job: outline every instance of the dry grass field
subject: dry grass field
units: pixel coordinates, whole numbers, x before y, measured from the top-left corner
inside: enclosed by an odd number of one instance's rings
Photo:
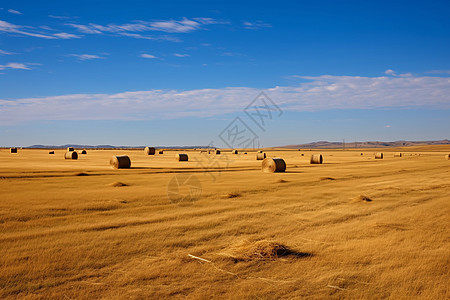
[[[305,151],[274,149],[266,151],[268,157],[283,157],[287,165],[286,173],[264,174],[254,151],[233,155],[228,151],[222,151],[221,161],[214,161],[215,155],[188,150],[189,162],[175,161],[176,151],[165,150],[163,155],[146,156],[142,150],[89,150],[77,160],[63,160],[64,150],[55,150],[55,155],[49,155],[47,150],[20,150],[14,155],[6,149],[0,149],[0,299],[185,299],[328,299],[350,298],[355,299],[450,299],[450,161],[443,157],[450,152],[449,146],[424,147],[376,150],[384,152],[384,159],[374,160],[374,150],[321,150]],[[198,200],[173,203],[168,199],[167,185],[172,178],[181,174],[194,174],[201,183],[202,193]],[[116,170],[109,167],[109,159],[115,154],[127,154],[131,159],[133,168]],[[313,153],[323,153],[324,164],[311,165],[308,160]],[[219,172],[205,173],[201,165]],[[403,157],[394,157],[395,152],[403,152]]]

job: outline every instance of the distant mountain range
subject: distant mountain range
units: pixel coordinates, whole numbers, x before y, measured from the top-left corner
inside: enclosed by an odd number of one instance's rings
[[[32,145],[24,148],[52,149],[65,148],[72,147],[76,149],[121,149],[119,148],[128,149],[142,149],[146,147],[147,146],[128,146],[122,145],[124,146],[102,145],[88,145],[70,144],[66,144],[64,145]],[[155,148],[166,149],[182,149],[203,148],[208,148],[205,146],[154,146]]]
[[[282,146],[277,148],[292,148],[296,149],[300,148],[311,149],[317,148],[326,149],[335,149],[350,148],[374,148],[397,147],[432,145],[450,145],[450,140],[444,139],[445,140],[429,141],[401,141],[387,142],[377,141],[355,142],[346,142],[345,145],[341,142],[335,142],[321,141],[303,144],[298,144]],[[89,145],[67,144],[65,145],[33,145],[23,148],[29,148],[52,149],[72,147],[76,149],[116,149],[120,148],[133,149],[142,149],[147,146],[125,146],[102,145]],[[183,149],[204,148],[208,148],[208,146],[198,146],[154,146],[155,148],[166,149]]]
[[[446,145],[450,144],[450,140],[446,139],[445,140],[431,141],[401,141],[387,142],[377,141],[355,142],[345,142],[345,146],[343,142],[335,142],[321,141],[304,144],[300,144],[283,146],[280,148],[299,148],[312,149],[316,148],[327,149],[332,149],[353,148],[375,148],[398,147],[416,146],[431,145]]]

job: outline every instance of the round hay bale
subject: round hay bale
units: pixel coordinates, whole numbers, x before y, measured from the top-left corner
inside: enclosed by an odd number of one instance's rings
[[[216,155],[220,155],[221,153],[222,152],[218,149],[216,149],[215,152]]]
[[[131,162],[130,158],[126,155],[122,155],[118,156],[113,156],[110,160],[110,166],[116,169],[129,168],[131,167]]]
[[[363,156],[363,153],[360,153],[361,156]]]
[[[302,156],[304,156],[303,152],[301,155]]]
[[[78,155],[77,152],[73,151],[69,151],[65,153],[64,158],[67,159],[77,160],[78,159]]]
[[[10,153],[17,153],[17,148],[10,148]]]
[[[375,153],[375,159],[383,159],[383,153],[379,152],[380,153]]]
[[[266,153],[257,153],[256,158],[256,160],[264,160],[266,157]]]
[[[158,154],[159,152],[159,154],[163,154],[163,150],[159,150]]]
[[[263,151],[262,150],[258,150],[257,153],[263,153]]]
[[[284,160],[281,158],[265,158],[262,162],[262,171],[266,173],[283,172],[285,172],[286,168],[286,164]]]
[[[322,164],[323,162],[323,156],[320,154],[315,154],[311,156],[310,160],[310,164]]]
[[[67,151],[70,152],[74,151],[74,148],[73,147],[69,147],[68,146]]]
[[[402,153],[396,153],[395,152],[394,157],[402,157]]]
[[[179,153],[181,154],[176,154],[176,159],[179,161],[188,161],[188,155],[183,153]]]
[[[154,147],[145,147],[144,152],[146,153],[144,154],[151,155],[155,155],[156,151]]]
[[[87,151],[86,150],[82,150],[81,152],[80,150],[80,154],[87,154]]]
[[[450,154],[448,154],[445,156],[447,160],[450,160]]]
[[[56,152],[52,151],[49,151],[49,154],[54,154]]]
[[[248,152],[244,152],[244,155],[248,154],[246,153]]]
[[[231,153],[234,154],[238,154],[238,150],[232,150]]]

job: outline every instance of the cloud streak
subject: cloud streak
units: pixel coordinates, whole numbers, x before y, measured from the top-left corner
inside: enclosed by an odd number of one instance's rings
[[[83,54],[69,54],[68,56],[74,57],[78,59],[83,61],[97,59],[103,59],[106,57],[97,56],[99,55]]]
[[[0,55],[12,55],[16,53],[14,53],[3,50],[0,49]]]
[[[90,34],[95,34],[114,33],[138,38],[142,38],[144,37],[138,33],[149,32],[180,33],[187,33],[200,30],[205,30],[207,25],[218,24],[227,24],[227,22],[220,21],[210,18],[184,18],[177,20],[143,21],[136,21],[132,23],[120,24],[114,24],[102,25],[93,23],[83,24],[67,23],[66,25],[76,29],[83,33]],[[152,38],[147,36],[146,38]]]
[[[250,22],[248,21],[244,21],[242,24],[245,29],[254,30],[260,30],[258,29],[273,27],[269,24],[261,21]]]
[[[146,53],[142,54],[141,53],[140,57],[145,58],[154,59],[159,58],[155,56],[150,54],[144,54]]]
[[[0,65],[0,70],[11,69],[31,70],[31,68],[25,64],[23,63],[18,63],[12,62],[4,65]]]
[[[181,58],[184,57],[188,57],[191,55],[187,54],[184,54],[174,53],[173,56]]]
[[[26,27],[20,25],[16,25],[2,20],[0,20],[0,32],[16,34],[24,36],[29,36],[38,38],[51,39],[60,39],[79,38],[80,36],[62,32],[60,33],[45,33],[37,31],[33,27],[27,26]]]
[[[83,94],[9,100],[0,100],[0,123],[7,124],[38,120],[139,120],[190,117],[211,117],[240,111],[258,95],[261,90],[247,87],[230,87],[219,89],[201,89],[185,91],[169,90],[157,90],[130,92],[114,94]],[[400,109],[419,108],[450,109],[450,79],[445,77],[383,77],[336,76],[324,75],[322,76],[294,76],[306,82],[293,86],[274,87],[263,91],[285,111],[315,111],[337,109]]]
[[[22,13],[16,10],[10,9],[8,9],[8,12],[13,14],[22,15]]]

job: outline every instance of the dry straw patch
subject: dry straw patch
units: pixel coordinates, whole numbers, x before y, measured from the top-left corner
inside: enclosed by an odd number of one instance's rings
[[[121,182],[116,182],[109,184],[109,186],[114,187],[122,187],[129,186],[128,184]]]
[[[333,180],[335,180],[335,178],[329,177],[322,177],[318,180],[322,181]]]
[[[353,199],[355,203],[356,202],[369,202],[373,201],[372,199],[367,196],[361,194],[361,195],[358,196]]]
[[[237,198],[242,196],[243,195],[239,192],[231,192],[222,196],[224,197],[222,198]]]
[[[230,258],[236,261],[258,261],[275,260],[282,257],[293,255],[298,257],[311,256],[311,254],[307,253],[302,253],[294,251],[290,249],[286,246],[280,243],[274,241],[266,240],[260,240],[255,242],[251,242],[247,240],[245,240],[233,246],[223,252],[218,254],[223,257]]]

